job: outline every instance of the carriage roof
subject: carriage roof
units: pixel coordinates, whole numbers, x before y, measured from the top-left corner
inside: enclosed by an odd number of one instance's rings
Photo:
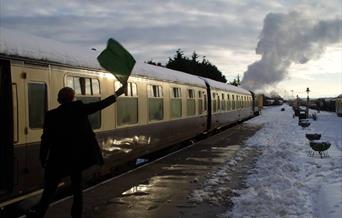
[[[49,39],[44,38],[0,27],[0,54],[8,56],[24,58],[41,61],[54,63],[76,67],[84,68],[88,68],[96,70],[103,70],[96,59],[100,52],[89,48],[84,48],[70,44],[63,43]],[[165,68],[142,63],[136,63],[131,74],[134,75],[159,80],[173,82],[188,84],[205,87],[204,79],[212,87],[219,89],[245,94],[250,94],[247,90],[227,84],[219,82],[206,78],[201,78],[197,76]]]

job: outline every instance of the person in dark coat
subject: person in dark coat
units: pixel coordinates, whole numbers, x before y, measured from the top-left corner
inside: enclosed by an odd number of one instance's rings
[[[126,84],[116,91],[116,93],[101,101],[85,104],[80,101],[74,101],[75,92],[72,88],[66,87],[62,88],[58,94],[58,101],[61,105],[58,108],[48,111],[45,116],[43,133],[41,138],[40,159],[42,165],[45,169],[45,178],[44,190],[36,211],[38,217],[44,217],[45,214],[61,179],[67,176],[71,177],[73,196],[74,197],[71,212],[72,217],[82,217],[82,196],[81,179],[82,171],[96,164],[103,165],[103,159],[101,151],[87,116],[92,114],[109,106],[115,102],[117,97],[125,92]]]

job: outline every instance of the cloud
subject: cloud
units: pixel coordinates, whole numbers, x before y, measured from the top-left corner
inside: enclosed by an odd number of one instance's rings
[[[288,74],[288,70],[292,63],[306,64],[309,60],[319,58],[328,45],[341,41],[342,37],[340,30],[342,29],[342,19],[320,20],[315,19],[307,14],[298,11],[294,11],[287,14],[279,13],[271,13],[266,16],[264,20],[264,25],[256,49],[256,53],[262,55],[261,59],[248,66],[248,69],[245,73],[242,82],[242,86],[255,90],[279,83],[281,80],[285,79]]]
[[[175,49],[185,46],[195,50],[207,45],[219,46],[227,48],[239,47],[250,49],[252,45],[249,39],[256,36],[262,22],[254,17],[261,16],[262,12],[257,10],[256,2],[250,5],[232,1],[158,1],[154,0],[144,1],[40,1],[19,1],[13,0],[10,4],[6,4],[1,11],[2,26],[8,27],[61,41],[81,44],[85,43],[95,45],[100,43],[109,36],[117,37],[121,41],[129,43],[140,43],[149,46],[159,44],[173,44]],[[29,4],[31,9],[26,10]]]
[[[188,54],[195,50],[201,55],[205,55],[210,61],[218,65],[219,69],[229,72],[236,71],[241,74],[246,67],[249,60],[254,61],[256,56],[251,54],[255,47],[262,25],[262,20],[268,12],[287,12],[290,8],[300,7],[316,11],[321,16],[331,16],[339,13],[339,1],[326,1],[322,2],[318,0],[292,1],[269,1],[249,0],[245,1],[225,0],[208,1],[204,0],[147,0],[143,1],[137,0],[77,0],[73,1],[65,0],[52,1],[22,0],[11,0],[10,2],[2,1],[0,12],[0,25],[10,28],[56,40],[86,47],[95,47],[101,50],[109,37],[114,37],[127,47],[141,61],[152,59],[165,62],[175,53],[176,49],[181,48]]]

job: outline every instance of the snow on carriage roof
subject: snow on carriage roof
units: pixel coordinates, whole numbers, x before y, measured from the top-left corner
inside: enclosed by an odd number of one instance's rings
[[[138,63],[134,66],[132,74],[137,75],[143,76],[147,76],[150,78],[155,78],[161,80],[180,82],[189,84],[193,84],[201,86],[206,86],[203,80],[207,81],[210,86],[219,89],[238,93],[243,94],[250,94],[250,92],[244,89],[234,86],[213,80],[208,78],[200,77],[185,73],[178,71],[173,70],[163,67],[155,66],[148,64],[142,63]]]
[[[134,75],[165,81],[175,82],[180,83],[191,84],[203,87],[206,87],[204,81],[197,76],[170,69],[164,67],[154,66],[149,64],[143,63],[139,63],[137,62],[134,67],[132,73]]]
[[[67,65],[70,65],[78,67],[86,67],[91,68],[100,69],[99,65],[96,58],[99,52],[88,49],[84,49],[79,47],[55,41],[48,39],[39,37],[16,31],[3,28],[0,27],[0,54],[8,55],[44,61],[49,61]]]
[[[39,37],[16,31],[3,28],[0,27],[0,54],[4,54],[10,56],[22,57],[36,60],[47,61],[78,67],[83,67],[95,69],[102,69],[97,60],[97,57],[101,52],[79,47],[64,43],[59,42],[44,38]],[[134,68],[132,74],[144,77],[167,81],[178,82],[197,85],[205,87],[205,84],[203,80],[196,76],[172,70],[166,68],[158,67],[143,63],[137,63]]]
[[[28,34],[0,27],[0,54],[37,60],[54,62],[56,63],[78,67],[82,67],[96,69],[102,69],[97,60],[97,56],[101,53],[98,51],[80,47]],[[173,70],[162,67],[155,66],[143,63],[136,63],[133,69],[132,75],[134,75],[165,81],[175,82],[195,85],[205,87],[204,79],[208,82],[210,86],[220,89],[247,94],[250,92],[240,88],[205,78],[201,79],[200,77],[178,71]]]

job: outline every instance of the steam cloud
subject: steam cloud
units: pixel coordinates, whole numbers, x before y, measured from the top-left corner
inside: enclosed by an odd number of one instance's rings
[[[292,63],[299,63],[303,64],[313,58],[318,58],[324,51],[327,45],[341,41],[341,31],[342,23],[340,19],[330,20],[325,20],[317,21],[306,15],[296,12],[291,12],[288,14],[279,14],[271,13],[266,16],[264,20],[264,24],[256,50],[256,54],[262,54],[262,59],[248,66],[248,70],[244,74],[243,79],[241,83],[243,87],[253,90],[260,90],[269,85],[275,85],[286,77],[289,68]]]

